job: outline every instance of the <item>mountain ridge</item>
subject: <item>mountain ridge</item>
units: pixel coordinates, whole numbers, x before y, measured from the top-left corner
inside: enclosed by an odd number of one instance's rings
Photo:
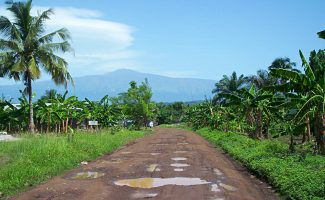
[[[97,100],[106,95],[115,96],[122,92],[125,92],[129,87],[129,82],[133,80],[140,84],[142,82],[147,78],[152,89],[153,93],[153,100],[160,102],[189,101],[195,101],[202,100],[205,98],[210,98],[212,95],[211,91],[214,87],[215,81],[207,79],[193,78],[177,78],[159,75],[155,74],[138,72],[133,70],[125,69],[120,69],[115,71],[98,75],[92,75],[77,77],[74,78],[75,87],[69,85],[67,89],[69,91],[69,95],[76,95],[79,99],[83,99],[86,97],[92,100]],[[36,99],[41,97],[45,92],[46,90],[55,89],[60,93],[62,93],[66,90],[61,86],[57,86],[50,80],[46,80],[44,81],[37,81],[33,83],[33,87],[36,94]],[[3,94],[7,99],[12,97],[15,101],[20,95],[19,91],[24,88],[23,84],[7,85],[0,85],[0,95]]]

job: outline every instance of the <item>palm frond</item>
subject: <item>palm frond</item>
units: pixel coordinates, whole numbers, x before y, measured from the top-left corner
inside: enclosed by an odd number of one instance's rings
[[[325,39],[325,30],[318,32],[317,34],[319,38]]]

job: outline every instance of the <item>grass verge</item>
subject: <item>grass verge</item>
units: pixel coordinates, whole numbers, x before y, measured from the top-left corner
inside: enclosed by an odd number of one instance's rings
[[[206,128],[197,130],[197,133],[212,143],[218,146],[242,163],[257,175],[264,178],[280,192],[286,199],[305,200],[325,200],[325,156],[317,156],[308,154],[303,156],[300,154],[288,154],[288,145],[282,143],[278,141],[266,140],[264,141],[254,140],[242,135],[235,133],[226,133],[218,131],[212,131]]]
[[[134,131],[122,130],[113,135],[108,132],[92,133],[75,133],[72,141],[67,141],[67,136],[45,135],[35,136],[25,135],[22,140],[9,142],[0,142],[0,192],[1,193],[0,199],[13,195],[29,187],[37,184],[63,172],[64,170],[71,169],[78,166],[80,162],[94,159],[99,156],[112,151],[132,140],[146,135],[146,132],[142,131]]]

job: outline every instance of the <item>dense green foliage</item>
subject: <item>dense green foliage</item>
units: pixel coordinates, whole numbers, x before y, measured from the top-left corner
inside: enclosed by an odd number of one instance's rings
[[[181,102],[175,102],[173,103],[168,104],[164,103],[157,103],[156,108],[157,106],[157,113],[156,122],[159,124],[174,124],[183,122],[184,118],[183,120],[185,110],[189,105],[185,103]]]
[[[321,156],[316,156],[308,154],[302,154],[298,153],[292,154],[288,153],[288,145],[282,143],[278,141],[270,140],[259,141],[237,133],[216,131],[212,131],[206,128],[196,131],[202,136],[214,144],[220,147],[230,154],[233,157],[240,161],[257,175],[268,180],[280,193],[289,199],[298,199],[302,200],[306,199],[320,200],[324,199],[325,193],[325,157]]]
[[[122,106],[122,111],[123,113],[126,117],[126,119],[130,119],[134,121],[132,122],[138,130],[141,126],[147,126],[149,121],[153,121],[154,115],[155,104],[151,101],[152,93],[151,89],[147,80],[145,80],[139,87],[135,81],[131,81],[130,83],[130,87],[126,93],[121,93],[117,99],[117,100]]]
[[[123,126],[125,121],[130,121],[138,129],[142,126],[146,126],[149,121],[154,120],[156,116],[155,111],[155,104],[151,101],[152,93],[150,88],[148,82],[144,82],[138,87],[133,80],[130,84],[130,89],[126,92],[121,94],[117,97],[109,98],[107,95],[98,101],[92,101],[87,99],[81,101],[75,96],[68,97],[68,91],[64,94],[59,94],[54,90],[47,91],[46,94],[34,103],[35,121],[35,130],[38,132],[68,132],[69,128],[80,129],[89,129],[94,127],[88,126],[88,121],[98,121],[99,125],[97,128],[117,127],[118,128]],[[27,97],[22,92],[22,96],[19,100],[19,104],[12,104],[10,100],[0,99],[0,130],[5,130],[10,133],[24,131],[28,131],[28,111],[29,109]]]
[[[131,140],[144,136],[146,132],[140,131],[132,131],[122,130],[112,135],[109,131],[91,134],[79,132],[74,134],[73,140],[68,140],[66,136],[59,136],[46,134],[38,136],[34,135],[23,135],[22,139],[18,141],[6,142],[0,142],[0,192],[6,195],[11,195],[29,186],[37,184],[52,177],[61,173],[65,170],[70,169],[79,165],[81,161],[85,161],[93,159],[108,152],[112,151]]]
[[[213,90],[216,94],[212,101],[207,100],[201,104],[192,106],[186,110],[184,120],[192,127],[196,129],[207,126],[216,129],[226,131],[234,131],[244,133],[254,138],[263,139],[278,137],[285,135],[290,135],[290,150],[295,151],[295,144],[315,141],[315,147],[308,149],[316,153],[325,154],[325,94],[325,50],[319,50],[318,52],[312,51],[308,62],[300,50],[300,55],[302,62],[302,72],[294,68],[295,64],[288,58],[279,58],[272,62],[271,66],[266,70],[259,70],[256,75],[248,77],[241,75],[239,79],[234,72],[230,77],[224,76],[215,86],[217,87]]]

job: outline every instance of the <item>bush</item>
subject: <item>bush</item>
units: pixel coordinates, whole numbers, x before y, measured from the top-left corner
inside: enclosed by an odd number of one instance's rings
[[[283,195],[289,199],[305,200],[309,199],[318,200],[323,200],[325,196],[325,157],[308,154],[302,160],[300,154],[288,154],[288,145],[277,141],[268,140],[262,141],[252,139],[236,133],[226,133],[218,131],[212,131],[206,128],[196,131],[202,136],[214,144],[220,147],[242,163],[255,174],[266,179],[272,185]]]

